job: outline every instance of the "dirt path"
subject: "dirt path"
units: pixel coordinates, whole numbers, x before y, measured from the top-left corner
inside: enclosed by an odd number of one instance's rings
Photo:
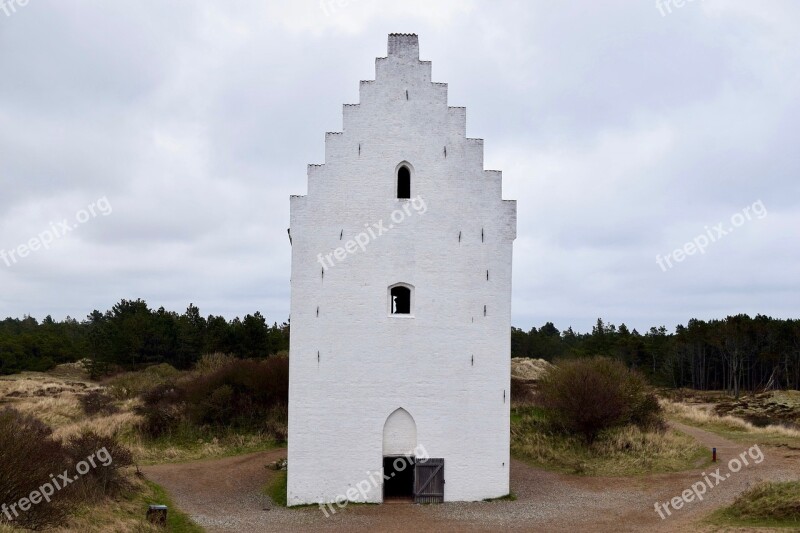
[[[697,521],[732,500],[745,489],[762,480],[800,479],[800,453],[782,448],[761,447],[765,459],[758,465],[748,456],[750,465],[727,477],[729,460],[748,450],[749,446],[735,443],[699,429],[675,423],[676,428],[694,437],[705,446],[717,448],[720,461],[715,466],[678,473],[625,478],[569,476],[536,469],[518,461],[512,461],[511,485],[517,501],[454,503],[438,505],[352,505],[327,517],[316,507],[289,509],[275,507],[260,491],[274,473],[265,468],[268,463],[286,455],[284,449],[229,458],[172,465],[160,465],[143,468],[147,476],[167,489],[179,507],[210,532],[289,531],[353,532],[362,531],[401,532],[556,531],[612,532],[629,531],[698,531]],[[702,501],[695,500],[661,519],[654,509],[655,501],[666,502],[702,480],[718,468],[724,480],[706,491]]]

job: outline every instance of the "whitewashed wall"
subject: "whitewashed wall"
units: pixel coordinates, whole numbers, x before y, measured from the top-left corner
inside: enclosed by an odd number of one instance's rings
[[[431,82],[431,63],[419,60],[417,35],[391,34],[388,57],[376,59],[376,80],[360,82],[360,104],[344,106],[343,133],[327,133],[325,164],[308,166],[308,195],[291,197],[292,265],[288,500],[290,505],[333,501],[342,494],[355,501],[381,502],[381,486],[347,491],[366,479],[378,480],[382,464],[383,430],[388,416],[400,407],[409,412],[416,426],[418,443],[432,457],[445,458],[445,500],[479,500],[509,493],[510,316],[512,245],[516,232],[516,202],[501,200],[501,172],[483,169],[483,140],[465,138],[466,109],[447,106],[447,84]],[[388,287],[400,281],[414,286],[413,318],[388,316]],[[396,199],[396,169],[402,161],[412,166],[412,201]],[[342,260],[324,258],[340,246]],[[344,247],[358,236],[364,247],[350,245],[351,254]]]

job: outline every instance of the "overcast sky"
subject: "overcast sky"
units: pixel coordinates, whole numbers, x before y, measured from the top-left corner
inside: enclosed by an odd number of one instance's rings
[[[504,198],[518,200],[518,235],[514,249],[513,325],[527,329],[550,320],[560,329],[590,330],[597,317],[639,329],[744,313],[797,318],[800,299],[800,1],[731,0],[661,0],[594,1],[342,0],[306,1],[0,0],[0,254],[0,316],[84,317],[94,309],[106,310],[122,298],[143,298],[152,306],[182,312],[191,301],[203,312],[235,317],[259,310],[270,322],[287,320],[289,308],[290,246],[286,235],[290,194],[306,194],[306,164],[324,162],[324,131],[341,131],[342,103],[357,103],[359,80],[374,79],[374,58],[385,55],[388,32],[418,32],[422,59],[432,61],[434,80],[449,83],[450,105],[467,106],[468,136],[485,138],[485,168],[504,170]]]

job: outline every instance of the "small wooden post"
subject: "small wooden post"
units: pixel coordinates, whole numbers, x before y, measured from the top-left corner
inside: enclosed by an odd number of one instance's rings
[[[149,522],[162,527],[166,527],[167,523],[167,506],[163,505],[149,505],[148,510],[146,516]]]
[[[715,446],[713,449],[712,447],[712,462],[717,462],[717,450]]]

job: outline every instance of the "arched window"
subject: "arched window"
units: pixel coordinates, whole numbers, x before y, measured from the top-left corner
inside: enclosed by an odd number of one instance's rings
[[[411,195],[411,174],[409,168],[405,165],[401,165],[397,171],[397,199],[410,199]]]
[[[409,316],[412,314],[413,300],[413,286],[401,283],[389,287],[389,315],[405,315]]]
[[[390,414],[385,422],[383,432],[383,456],[395,456],[412,455],[416,449],[417,445],[417,429],[416,424],[411,414],[403,408],[398,408]]]

